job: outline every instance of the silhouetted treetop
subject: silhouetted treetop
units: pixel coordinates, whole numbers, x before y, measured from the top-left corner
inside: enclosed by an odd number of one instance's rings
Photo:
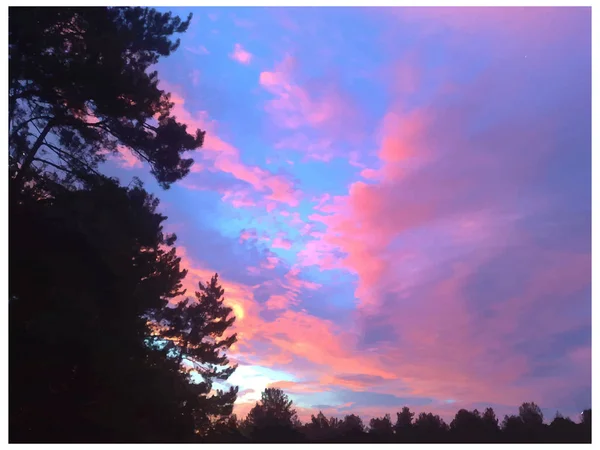
[[[538,405],[532,402],[527,402],[522,404],[519,408],[519,416],[525,425],[531,426],[543,424],[543,414],[541,410]]]
[[[200,282],[195,301],[185,299],[178,302],[175,306],[161,309],[154,317],[155,333],[153,337],[154,345],[163,346],[176,361],[177,365],[200,378],[194,387],[197,391],[198,411],[195,416],[196,428],[200,430],[207,430],[213,422],[222,420],[231,413],[238,393],[238,386],[230,387],[228,391],[218,389],[210,395],[215,381],[226,381],[238,366],[231,364],[225,352],[237,341],[237,334],[222,337],[235,321],[231,308],[224,305],[224,290],[218,281],[216,273],[206,285]]]
[[[402,430],[406,430],[411,428],[413,424],[413,418],[415,414],[414,412],[411,412],[409,408],[405,406],[402,408],[401,412],[397,413],[397,419],[394,428],[396,432],[401,432]]]
[[[14,7],[9,9],[9,114],[11,165],[20,185],[34,163],[60,173],[68,183],[96,168],[106,151],[118,152],[122,146],[150,165],[151,171],[163,188],[187,175],[193,160],[183,158],[183,152],[201,147],[204,133],[199,130],[188,133],[186,125],[179,123],[171,114],[170,94],[158,88],[157,71],[150,71],[151,67],[178,47],[179,41],[170,39],[174,34],[186,32],[192,15],[184,21],[170,13],[161,13],[149,8],[120,8],[78,7],[68,8]]]
[[[261,395],[261,400],[251,411],[249,416],[255,425],[261,425],[268,422],[271,422],[281,426],[291,426],[296,416],[296,411],[293,407],[293,402],[281,389],[275,388],[266,388]]]

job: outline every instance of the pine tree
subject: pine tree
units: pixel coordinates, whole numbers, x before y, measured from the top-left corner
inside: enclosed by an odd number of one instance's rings
[[[194,409],[196,428],[201,433],[211,428],[213,422],[231,414],[237,396],[238,388],[232,387],[227,391],[213,389],[214,382],[222,382],[228,379],[238,366],[231,364],[225,352],[237,341],[236,333],[223,337],[224,333],[231,327],[235,320],[231,308],[224,304],[224,290],[219,283],[216,273],[207,284],[199,283],[199,291],[195,293],[197,301],[182,300],[173,307],[164,308],[156,316],[157,334],[154,342],[166,341],[169,352],[180,367],[188,366],[190,374],[195,374],[202,379],[195,387],[196,400],[188,407]]]
[[[179,42],[170,39],[173,34],[186,32],[192,15],[184,21],[167,13],[160,13],[150,8],[62,7],[11,7],[9,11],[9,141],[11,174],[15,180],[14,187],[18,192],[26,181],[38,170],[55,174],[65,183],[72,183],[94,172],[99,162],[104,160],[106,151],[117,152],[124,146],[150,166],[152,173],[164,189],[187,174],[193,161],[182,157],[184,152],[202,146],[204,133],[198,130],[191,133],[171,115],[170,95],[159,88],[157,73],[149,68],[178,48]]]

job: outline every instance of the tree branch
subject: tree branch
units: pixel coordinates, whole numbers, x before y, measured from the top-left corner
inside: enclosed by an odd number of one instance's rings
[[[36,157],[32,159],[34,160],[32,161],[38,161],[56,168],[63,171],[71,174],[75,176],[77,176],[74,172],[70,170],[51,162],[38,157]]]
[[[45,119],[51,120],[53,116],[40,116],[36,117],[33,117],[23,122],[16,126],[16,128],[11,132],[9,140],[13,140],[17,132],[27,124],[36,120]]]
[[[27,154],[23,163],[19,169],[14,181],[16,186],[17,190],[19,190],[25,174],[31,165],[36,154],[48,134],[55,124],[55,118],[48,121],[44,129],[38,137],[36,141],[31,149]]]
[[[89,170],[98,176],[103,176],[90,166],[90,165],[71,154],[62,150],[55,146],[45,141],[42,144],[60,156],[63,155],[69,158],[74,161],[83,165]]]

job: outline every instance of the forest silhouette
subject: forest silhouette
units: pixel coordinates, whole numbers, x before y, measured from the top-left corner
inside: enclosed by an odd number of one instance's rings
[[[167,218],[158,212],[159,200],[147,192],[137,179],[125,186],[101,172],[101,165],[109,155],[127,150],[146,164],[163,190],[187,175],[193,162],[183,154],[202,147],[205,131],[190,130],[173,115],[170,94],[160,89],[153,65],[178,49],[179,41],[174,36],[186,32],[191,21],[149,8],[62,8],[10,7],[9,12],[9,442],[19,443],[349,442],[591,442],[591,410],[584,411],[578,424],[559,415],[547,424],[538,405],[524,402],[517,414],[499,420],[490,407],[483,412],[459,410],[449,425],[433,413],[415,413],[405,406],[394,418],[388,415],[364,423],[358,415],[326,418],[320,411],[302,424],[289,397],[279,389],[269,387],[244,419],[232,414],[239,388],[226,382],[236,369],[226,353],[238,338],[230,331],[235,319],[217,275],[188,297],[181,286],[187,273],[176,253],[176,236],[162,231]]]

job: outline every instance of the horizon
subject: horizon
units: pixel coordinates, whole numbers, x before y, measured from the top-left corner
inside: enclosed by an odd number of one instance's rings
[[[438,413],[448,424],[457,410],[493,407],[498,417],[516,413],[521,402],[536,401],[549,421],[557,410],[573,419],[591,405],[591,8],[316,8],[159,8],[181,16],[195,14],[178,50],[157,65],[161,88],[171,92],[175,116],[189,128],[207,130],[203,147],[191,154],[195,161],[189,176],[163,191],[142,163],[132,156],[110,157],[103,169],[126,185],[135,175],[161,200],[159,209],[167,216],[166,230],[178,234],[177,251],[189,272],[184,285],[190,293],[217,271],[237,320],[238,344],[228,353],[240,366],[227,382],[240,388],[234,413],[244,417],[266,387],[280,387],[291,397],[303,422],[321,409],[326,416],[360,415],[363,421],[408,407],[413,411]]]

